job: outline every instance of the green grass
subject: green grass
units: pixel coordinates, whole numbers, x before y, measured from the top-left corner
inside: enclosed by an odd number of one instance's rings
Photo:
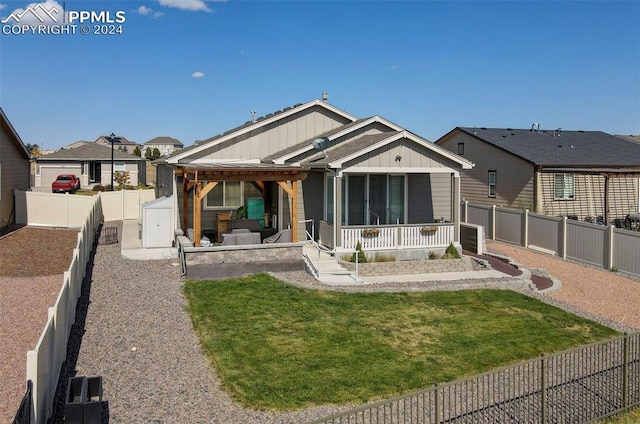
[[[261,274],[248,277],[221,281],[186,281],[184,288],[192,321],[205,352],[232,397],[246,406],[261,409],[292,409],[331,403],[358,403],[428,387],[434,383],[453,380],[540,355],[615,336],[615,331],[514,292],[501,290],[413,293],[347,293],[307,290],[286,284],[267,275]]]

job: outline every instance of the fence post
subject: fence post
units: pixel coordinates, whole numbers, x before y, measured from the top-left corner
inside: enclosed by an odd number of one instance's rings
[[[607,227],[605,239],[607,244],[605,252],[606,252],[606,259],[605,268],[611,270],[614,265],[613,259],[614,251],[614,225],[610,225]]]
[[[523,216],[523,226],[522,231],[523,247],[528,248],[529,218],[529,210],[525,209]]]
[[[440,398],[439,393],[439,388],[437,382],[434,386],[435,394],[435,423],[438,424],[440,423],[440,411],[439,402]]]
[[[567,217],[563,216],[561,221],[560,234],[560,249],[559,256],[564,259],[568,258],[567,257]]]
[[[628,404],[628,387],[629,381],[628,375],[629,355],[629,351],[630,335],[626,333],[624,335],[623,362],[623,394],[622,392],[623,407],[626,411]]]
[[[547,420],[547,392],[546,394],[548,384],[546,376],[547,360],[544,352],[541,356],[541,370],[540,368],[541,376],[541,424],[545,424]]]
[[[469,203],[466,199],[463,203],[463,215],[464,223],[468,223],[468,203]]]
[[[491,238],[492,240],[496,240],[496,230],[495,232],[496,224],[496,206],[492,204],[491,211],[490,223],[491,227]]]

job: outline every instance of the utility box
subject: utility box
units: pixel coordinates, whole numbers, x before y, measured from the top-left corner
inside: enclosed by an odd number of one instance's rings
[[[145,248],[153,248],[172,247],[173,239],[172,229],[173,209],[173,202],[172,195],[167,195],[146,203],[142,207],[142,232],[141,230],[142,246]]]

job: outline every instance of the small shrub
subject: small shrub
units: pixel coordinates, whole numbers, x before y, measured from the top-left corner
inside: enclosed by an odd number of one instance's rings
[[[151,189],[152,188],[144,184],[141,183],[137,185],[136,189],[141,190]]]
[[[112,187],[111,184],[108,184],[104,186],[104,191],[112,191]]]
[[[374,262],[393,262],[397,259],[396,258],[392,256],[388,256],[380,254],[376,254],[374,258]]]
[[[433,260],[440,259],[440,257],[436,252],[432,251],[430,251],[428,255],[428,259]]]
[[[618,272],[618,267],[614,266],[611,267],[611,272]]]
[[[104,186],[100,184],[93,186],[92,191],[101,192],[105,191],[105,186]]]
[[[134,190],[137,188],[131,185],[127,184],[128,185],[125,185],[124,189],[127,190]]]
[[[453,244],[453,242],[451,242],[447,248],[444,255],[441,257],[444,259],[453,259],[460,258],[460,256],[457,250]]]
[[[357,256],[357,261],[360,263],[367,263],[367,258],[362,249],[361,244],[359,241],[356,246],[356,252],[353,253],[351,262],[356,262],[356,254]]]

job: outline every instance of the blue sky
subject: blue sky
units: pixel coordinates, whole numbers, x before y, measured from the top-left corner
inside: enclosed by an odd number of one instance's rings
[[[215,2],[196,0],[125,1],[68,1],[64,5],[68,11],[125,12],[121,35],[72,34],[56,35],[0,34],[0,104],[25,143],[34,143],[54,150],[78,140],[91,140],[112,132],[140,143],[161,135],[173,136],[188,145],[245,123],[254,109],[259,116],[320,97],[322,92],[329,93],[329,103],[361,118],[378,114],[432,141],[458,126],[530,128],[535,121],[543,128],[599,130],[614,134],[640,134],[640,1],[589,1],[239,1]],[[26,8],[30,1],[1,1],[0,17],[5,18],[17,8]]]

